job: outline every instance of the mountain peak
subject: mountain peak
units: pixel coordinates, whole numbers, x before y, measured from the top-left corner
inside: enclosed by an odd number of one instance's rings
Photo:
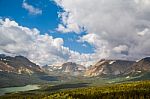
[[[12,69],[11,70],[11,72],[18,73],[28,73],[41,72],[42,71],[40,67],[26,58],[27,57],[21,56],[14,56],[16,57],[7,56],[3,54],[1,54],[0,57],[1,66],[0,67],[4,67],[3,66],[6,68],[0,68],[3,72],[4,71],[10,72],[10,68],[14,68],[13,69],[13,72]],[[8,67],[8,71],[7,69]]]
[[[87,70],[85,75],[88,76],[99,76],[103,75],[108,76],[114,76],[123,74],[126,70],[128,68],[132,66],[134,62],[135,61],[120,60],[105,60],[107,59],[103,60],[105,59],[101,60],[94,65],[88,70]]]
[[[145,57],[147,58],[144,58],[141,60],[148,61],[150,62],[150,57]]]

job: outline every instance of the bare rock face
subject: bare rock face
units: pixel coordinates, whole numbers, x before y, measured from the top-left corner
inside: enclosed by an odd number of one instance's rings
[[[65,72],[78,72],[85,71],[87,69],[83,66],[75,63],[69,62],[62,64],[62,71]]]
[[[71,62],[67,62],[67,63],[62,64],[61,72],[64,73],[66,73],[73,76],[80,76],[78,75],[83,76],[85,71],[86,71],[86,67],[85,67],[82,65]]]
[[[3,54],[0,54],[0,71],[8,72],[12,72],[15,73],[20,74],[24,73],[29,74],[40,72],[43,72],[41,68],[37,65],[26,58],[22,56],[17,56],[13,57],[7,56]]]
[[[48,65],[42,67],[44,70],[45,71],[48,73],[57,74],[67,74],[69,76],[80,76],[78,75],[83,76],[84,72],[86,71],[86,67],[85,67],[82,65],[71,62],[67,62],[65,63],[64,63],[60,65],[55,65],[57,66],[54,65],[50,66],[52,65],[48,66]]]
[[[132,68],[129,68],[127,72],[129,73],[133,73],[131,74],[135,73],[148,72],[150,72],[150,57],[145,57],[147,58],[144,58],[135,63],[130,67]]]
[[[129,68],[136,62],[132,61],[120,60],[103,60],[105,59],[101,60],[94,65],[86,71],[85,76],[115,76],[124,74],[128,68]]]

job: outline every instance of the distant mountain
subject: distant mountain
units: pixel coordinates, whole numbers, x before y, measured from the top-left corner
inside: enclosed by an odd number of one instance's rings
[[[62,65],[58,66],[49,66],[47,65],[42,67],[46,72],[50,72],[53,73],[51,72],[60,73],[64,73],[62,74],[66,73],[73,76],[77,75],[81,75],[82,73],[86,71],[86,67],[85,67],[82,65],[71,62],[68,62],[64,63]]]
[[[91,76],[89,77],[98,76],[109,76],[107,77],[112,76],[116,76],[124,74],[128,68],[129,68],[135,63],[134,61],[120,60],[108,60],[102,59],[104,60],[101,60],[94,65],[92,66],[86,71],[85,76]]]
[[[42,66],[42,67],[45,72],[51,72],[58,71],[59,72],[62,68],[62,66],[57,66],[53,65],[49,66],[50,65],[46,65]]]
[[[74,72],[81,72],[86,70],[86,68],[82,65],[77,64],[72,62],[69,62],[62,64],[62,69],[60,69],[64,72],[71,72],[69,73]]]
[[[51,66],[47,65],[41,67],[30,61],[30,60],[23,56],[17,56],[13,57],[4,55],[5,54],[0,54],[0,87],[15,86],[21,85],[32,84],[50,81],[58,81],[56,80],[63,81],[72,81],[73,79],[77,79],[81,77],[87,79],[88,79],[88,77],[98,78],[101,77],[108,77],[114,78],[119,77],[123,77],[123,79],[128,80],[135,80],[150,79],[150,57],[147,57],[140,60],[136,62],[135,61],[123,60],[108,60],[104,59],[99,61],[95,64],[88,67],[78,64],[74,62],[67,62],[60,65],[61,64],[54,66],[56,65]]]
[[[30,74],[42,72],[44,71],[37,65],[26,58],[22,56],[17,56],[13,57],[7,56],[3,54],[0,54],[0,71],[11,72],[19,74],[25,73],[26,74]]]

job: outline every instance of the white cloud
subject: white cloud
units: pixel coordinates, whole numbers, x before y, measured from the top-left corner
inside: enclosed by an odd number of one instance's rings
[[[59,24],[57,30],[63,33],[74,32],[79,33],[84,29],[82,28],[75,22],[74,22],[73,18],[74,19],[73,15],[71,13],[67,12],[62,12],[64,13],[59,13],[59,15],[58,15],[61,20],[62,20],[63,24]]]
[[[64,43],[62,38],[56,38],[54,41],[54,46],[58,47],[63,45],[63,43]]]
[[[4,20],[0,19],[0,53],[2,53],[12,55],[22,55],[28,58],[34,62],[40,64],[40,65],[51,64],[61,64],[64,62],[70,61],[79,63],[83,63],[86,64],[86,60],[90,60],[90,55],[86,54],[81,54],[77,52],[71,50],[67,47],[64,47],[63,44],[64,42],[62,38],[54,38],[51,36],[47,34],[40,34],[40,31],[35,28],[32,29],[18,25],[19,24],[14,21],[12,21],[7,18]]]
[[[150,1],[148,0],[136,0],[134,1],[138,4],[146,6],[144,5],[150,5]]]
[[[61,24],[59,24],[57,30],[58,31],[62,33],[66,33],[71,32],[71,30],[67,28],[64,28],[66,27]]]
[[[25,1],[23,1],[22,7],[28,11],[29,11],[30,14],[35,15],[42,14],[42,10],[38,8],[33,7],[35,6],[30,5]]]
[[[145,34],[149,32],[149,29],[146,28],[142,31],[137,33],[139,36],[142,36],[147,35]]]
[[[93,46],[95,47],[95,53],[94,53],[90,55],[92,58],[92,60],[98,60],[102,58],[108,58],[110,53],[109,50],[110,49],[106,47],[109,47],[107,46],[107,42],[103,40],[99,37],[99,35],[92,33],[88,33],[90,34],[85,35],[80,38],[79,42],[87,42]]]
[[[96,59],[104,57],[109,58],[132,58],[130,59],[138,58],[150,55],[150,30],[149,32],[150,26],[150,1],[148,0],[72,0],[74,1],[68,0],[55,0],[56,3],[64,9],[64,12],[60,12],[60,17],[62,21],[62,24],[65,24],[66,28],[64,29],[70,29],[69,27],[70,23],[72,24],[76,24],[77,26],[84,27],[87,29],[88,34],[80,38],[80,41],[84,41],[88,42],[95,47],[95,55],[92,56]],[[71,29],[71,30],[76,32],[77,29]]]
[[[120,45],[118,46],[113,48],[113,50],[117,53],[122,53],[125,52],[123,53],[127,52],[128,52],[128,46],[124,45]],[[128,53],[126,53],[126,54],[127,54]]]

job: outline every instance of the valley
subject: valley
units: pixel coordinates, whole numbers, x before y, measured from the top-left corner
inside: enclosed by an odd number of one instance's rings
[[[0,0],[0,99],[150,99],[150,0]]]
[[[69,84],[52,87],[53,86],[44,88],[38,90],[23,92],[9,94],[3,95],[5,96],[0,96],[0,99],[86,99],[84,98],[91,99],[127,99],[145,99],[149,99],[150,97],[150,81],[139,81],[137,82],[132,82],[117,84],[112,84],[100,86],[101,85],[93,86],[86,86],[86,84],[84,84],[80,83],[80,87],[75,84]],[[72,87],[76,86],[79,88],[72,89],[71,85]],[[61,87],[66,89],[56,89]],[[66,88],[70,86],[70,88]]]
[[[77,89],[83,96],[86,93],[79,91],[82,90],[87,90],[87,94],[89,89],[90,90],[100,90],[101,95],[105,97],[105,93],[101,93],[101,90],[104,90],[104,86],[107,88],[116,86],[120,86],[121,83],[123,87],[124,86],[131,86],[127,83],[131,83],[132,87],[135,87],[134,82],[138,84],[142,84],[146,82],[146,86],[149,85],[150,75],[150,58],[148,57],[142,59],[136,62],[137,61],[121,60],[104,60],[106,59],[101,60],[94,64],[89,67],[86,67],[82,65],[71,62],[66,62],[59,66],[49,66],[47,65],[43,66],[39,66],[22,56],[18,56],[12,57],[4,55],[0,55],[0,88],[1,86],[0,93],[1,94],[0,98],[5,99],[15,99],[19,96],[19,99],[26,97],[25,99],[31,97],[36,99],[38,97],[45,99],[46,98],[50,99],[57,94],[56,97],[59,98],[65,99],[69,97],[73,98],[76,97],[82,97],[77,95],[80,93],[76,93]],[[108,91],[107,95],[108,94],[118,94],[118,92],[114,91]],[[127,94],[125,90],[119,88],[119,93],[123,91],[123,94]],[[139,90],[138,88],[137,91],[142,91],[148,89],[142,89],[142,86]],[[94,96],[91,95],[90,97],[95,97],[96,91],[93,92]],[[135,92],[132,89],[127,91],[131,91]],[[58,94],[64,94],[59,96]],[[97,87],[101,89],[96,89]],[[71,92],[72,93],[71,94],[67,94]],[[146,94],[147,96],[147,93],[143,93]],[[72,92],[74,93],[73,95]]]

